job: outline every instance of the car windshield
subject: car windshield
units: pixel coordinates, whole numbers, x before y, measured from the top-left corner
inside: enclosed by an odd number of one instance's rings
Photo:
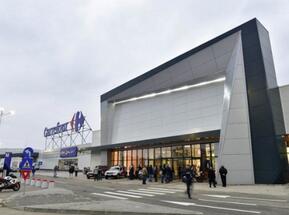
[[[111,167],[110,170],[119,170],[119,167]]]

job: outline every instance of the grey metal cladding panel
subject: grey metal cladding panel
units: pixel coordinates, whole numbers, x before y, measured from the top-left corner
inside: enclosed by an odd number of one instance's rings
[[[231,36],[241,30],[250,23],[254,23],[256,22],[256,18],[253,19],[233,29],[228,31],[221,35],[185,53],[180,55],[173,59],[149,71],[125,83],[117,87],[102,95],[101,96],[101,101],[104,101],[109,99],[127,89],[151,77],[169,67],[198,52],[221,41],[222,40]]]
[[[168,89],[174,86],[181,86],[189,83],[200,78],[208,77],[207,80],[211,80],[210,76],[217,74],[223,73],[228,62],[233,49],[237,34],[233,34],[233,35],[218,42],[212,46],[206,48],[174,64],[160,72],[129,88],[111,97],[108,101],[116,101],[143,95],[153,92],[157,92],[163,89]]]
[[[245,70],[248,93],[247,94],[248,98],[250,122],[254,167],[255,183],[283,183],[287,180],[284,175],[286,163],[287,162],[282,155],[283,150],[281,142],[280,133],[285,132],[284,123],[277,115],[282,115],[282,111],[280,99],[279,90],[273,92],[271,87],[275,85],[274,80],[275,74],[274,67],[265,67],[265,61],[269,59],[269,64],[273,63],[272,55],[266,52],[270,51],[270,46],[268,34],[262,25],[256,20],[253,22],[247,23],[242,29],[242,40]],[[266,56],[266,60],[263,56]]]

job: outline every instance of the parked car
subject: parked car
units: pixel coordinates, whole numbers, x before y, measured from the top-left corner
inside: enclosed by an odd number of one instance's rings
[[[104,177],[105,173],[108,169],[108,167],[106,166],[98,166],[94,167],[96,168],[98,167],[100,174],[101,177]],[[94,173],[94,170],[90,171],[86,173],[87,179],[94,179],[96,177]]]
[[[106,179],[111,178],[115,178],[126,177],[127,175],[126,169],[124,167],[120,166],[111,166],[113,167],[109,167],[111,168],[105,172],[105,177]]]

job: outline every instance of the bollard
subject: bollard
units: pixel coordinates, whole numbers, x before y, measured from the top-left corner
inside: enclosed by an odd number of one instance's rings
[[[35,186],[35,178],[32,178],[30,184],[31,186]]]
[[[53,181],[49,181],[48,189],[49,188],[54,188],[55,184],[55,182]]]
[[[48,188],[48,181],[47,180],[43,180],[41,185],[41,189],[42,187],[43,189]]]
[[[36,179],[35,187],[36,186],[37,187],[41,187],[41,179]]]
[[[22,177],[21,180],[21,184],[24,184],[25,181]]]
[[[29,178],[27,179],[26,180],[26,185],[30,185],[31,181],[31,179]]]

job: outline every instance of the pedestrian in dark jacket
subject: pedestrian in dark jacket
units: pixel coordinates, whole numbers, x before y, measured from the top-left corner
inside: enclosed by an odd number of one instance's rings
[[[193,182],[193,175],[191,169],[188,167],[187,166],[185,173],[184,177],[183,175],[183,180],[186,184],[187,191],[186,191],[188,195],[188,198],[191,199],[192,186]]]
[[[149,165],[148,170],[149,182],[152,182],[152,179],[154,175],[153,169],[152,165]]]
[[[154,172],[154,177],[156,183],[158,180],[158,167],[156,166],[153,168]]]
[[[74,166],[72,164],[69,168],[69,176],[72,177],[74,172]]]
[[[164,164],[163,167],[161,169],[161,183],[164,183],[166,176],[166,167]]]
[[[226,181],[227,169],[223,166],[221,166],[220,170],[219,168],[219,173],[221,177],[222,182],[222,186],[225,187],[226,187]]]
[[[129,170],[129,178],[130,180],[134,179],[134,168],[132,164]]]
[[[213,183],[214,188],[215,186],[216,188],[216,176],[215,171],[211,166],[208,171],[209,186],[211,187]]]

